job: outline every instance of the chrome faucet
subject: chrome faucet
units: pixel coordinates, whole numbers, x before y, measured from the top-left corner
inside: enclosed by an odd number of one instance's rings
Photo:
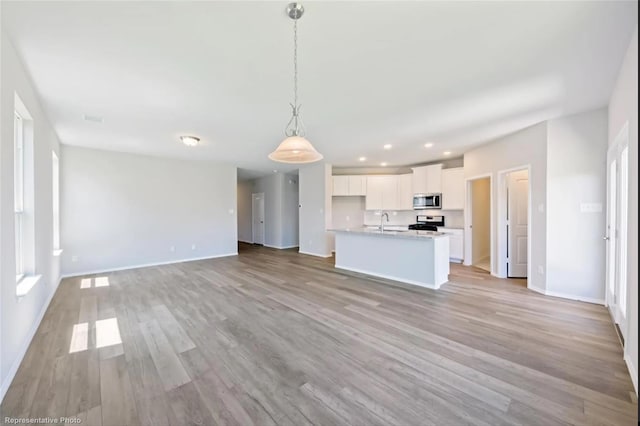
[[[384,225],[383,218],[386,217],[386,221],[389,222],[389,216],[387,212],[381,212],[381,223],[380,228],[381,232],[384,232]]]

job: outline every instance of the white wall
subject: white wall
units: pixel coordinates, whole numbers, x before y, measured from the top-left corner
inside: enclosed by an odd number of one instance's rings
[[[283,185],[283,198],[282,215],[283,219],[282,228],[282,239],[281,241],[282,247],[298,247],[299,243],[299,192],[298,175],[288,174],[284,176]]]
[[[64,160],[61,167],[63,275],[72,275],[144,265],[237,254],[236,194],[237,190],[236,167],[205,162],[177,160],[64,146],[62,151]]]
[[[282,241],[282,228],[283,220],[282,215],[283,193],[282,189],[285,176],[281,173],[276,173],[252,181],[252,193],[264,193],[264,203],[265,217],[264,222],[265,234],[264,245],[272,247],[281,247]]]
[[[609,129],[608,140],[611,145],[625,122],[629,122],[629,206],[628,219],[628,284],[627,307],[628,317],[627,338],[625,344],[625,358],[637,391],[638,367],[638,226],[638,32],[637,26],[630,43],[611,97],[608,111]]]
[[[300,205],[299,226],[299,249],[301,253],[325,257],[330,256],[333,248],[333,238],[327,230],[331,228],[331,165],[319,163],[303,166],[299,169],[299,201]]]
[[[544,293],[545,289],[546,251],[546,194],[547,186],[546,177],[547,123],[543,122],[499,139],[491,143],[472,150],[465,154],[464,159],[465,176],[467,179],[486,174],[492,175],[493,212],[493,224],[494,230],[492,234],[493,250],[491,254],[492,262],[492,271],[497,271],[498,247],[496,233],[498,217],[497,213],[498,201],[498,183],[497,172],[531,164],[530,174],[532,219],[531,223],[532,249],[531,258],[533,275],[529,277],[528,286]],[[542,273],[538,273],[538,267],[542,267]]]
[[[607,110],[599,110],[548,121],[547,162],[547,281],[546,292],[604,303],[606,246],[604,242],[606,214]],[[580,205],[594,203],[603,207],[600,212],[582,214]]]
[[[332,198],[332,226],[336,229],[349,229],[362,227],[364,225],[365,207],[365,197],[359,196],[337,196]]]
[[[59,141],[41,107],[39,99],[20,60],[5,34],[1,34],[0,107],[0,271],[0,383],[0,399],[3,397],[35,332],[45,310],[59,283],[60,258],[53,256],[52,215],[52,149],[59,154]],[[34,131],[34,221],[35,273],[43,276],[40,280],[20,301],[16,296],[13,197],[13,124],[14,97],[17,92],[33,119]]]
[[[276,173],[251,181],[251,193],[265,193],[265,246],[277,248],[289,248],[298,246],[298,230],[299,226],[298,219],[298,176],[291,174]]]
[[[248,181],[239,181],[237,185],[237,212],[238,234],[238,241],[253,243],[252,228],[252,183]]]

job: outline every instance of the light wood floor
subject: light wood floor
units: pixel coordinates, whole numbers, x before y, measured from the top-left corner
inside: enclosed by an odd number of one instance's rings
[[[522,281],[496,279],[477,269],[452,264],[451,282],[436,291],[336,272],[331,261],[284,251],[243,245],[237,257],[116,272],[94,277],[63,280],[1,406],[1,417],[79,416],[85,425],[363,425],[565,425],[629,425],[637,423],[637,402],[613,326],[604,307],[543,296],[527,290]]]

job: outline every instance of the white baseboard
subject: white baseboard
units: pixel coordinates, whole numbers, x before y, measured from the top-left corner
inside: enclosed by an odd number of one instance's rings
[[[347,267],[336,264],[335,268],[354,272],[372,276],[387,279],[404,283],[418,286],[431,289],[439,289],[441,285],[437,285],[419,282],[411,280],[403,279],[396,277],[384,274],[379,274],[354,268]]]
[[[300,247],[297,245],[279,246],[264,244],[264,247],[266,247],[278,249],[286,249],[296,248]]]
[[[632,381],[636,394],[637,396],[638,394],[638,375],[634,365],[633,366],[633,361],[627,353],[625,353],[624,358],[626,364],[631,377]]]
[[[230,253],[226,253],[217,255],[173,260],[168,261],[151,263],[132,265],[121,267],[112,268],[96,270],[92,270],[68,274],[62,275],[62,278],[69,278],[87,275],[100,274],[119,271],[142,268],[188,262],[213,259],[233,256],[237,256],[238,252],[234,252]]]
[[[546,291],[543,289],[532,284],[528,284],[527,287],[529,289],[536,292],[541,294],[546,295]]]
[[[556,297],[584,302],[590,303],[594,304],[605,305],[604,299],[598,299],[568,294],[551,291],[545,291],[545,295],[549,296]]]
[[[551,291],[548,291],[539,287],[537,287],[531,284],[528,284],[527,288],[538,293],[548,296],[561,298],[565,299],[572,300],[601,305],[605,305],[605,299],[598,299],[580,296]]]
[[[33,338],[35,335],[52,299],[55,294],[62,279],[62,277],[60,277],[55,287],[47,297],[47,299],[28,333],[27,337],[20,348],[14,362],[9,370],[5,379],[0,387],[0,403],[2,402],[24,358]]]
[[[253,241],[244,240],[238,239],[238,243],[239,242],[250,244],[253,244]]]
[[[309,255],[318,257],[327,258],[332,257],[332,255],[330,253],[329,255],[323,254],[313,253],[300,250],[298,252],[301,254]]]

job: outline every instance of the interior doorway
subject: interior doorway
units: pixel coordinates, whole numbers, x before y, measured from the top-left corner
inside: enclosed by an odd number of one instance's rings
[[[627,251],[628,199],[629,162],[628,123],[625,124],[607,153],[607,234],[603,237],[606,241],[606,302],[612,317],[618,328],[623,339],[626,339],[627,331],[627,311],[626,307],[627,301],[627,269],[628,255]]]
[[[528,169],[510,172],[506,176],[506,218],[507,252],[506,265],[508,278],[527,278],[528,274],[528,237],[529,215],[529,176]]]
[[[531,166],[527,164],[498,172],[497,191],[497,231],[496,236],[497,246],[495,275],[504,278],[513,278],[526,279],[527,288],[531,274],[532,204]]]
[[[491,176],[484,176],[467,180],[467,191],[468,197],[467,204],[468,208],[467,217],[467,253],[465,253],[465,264],[475,266],[488,272],[491,272],[491,253],[492,249],[491,238],[491,211],[492,207],[491,184]]]
[[[264,193],[252,193],[252,238],[254,244],[264,245],[265,237],[265,214]]]

